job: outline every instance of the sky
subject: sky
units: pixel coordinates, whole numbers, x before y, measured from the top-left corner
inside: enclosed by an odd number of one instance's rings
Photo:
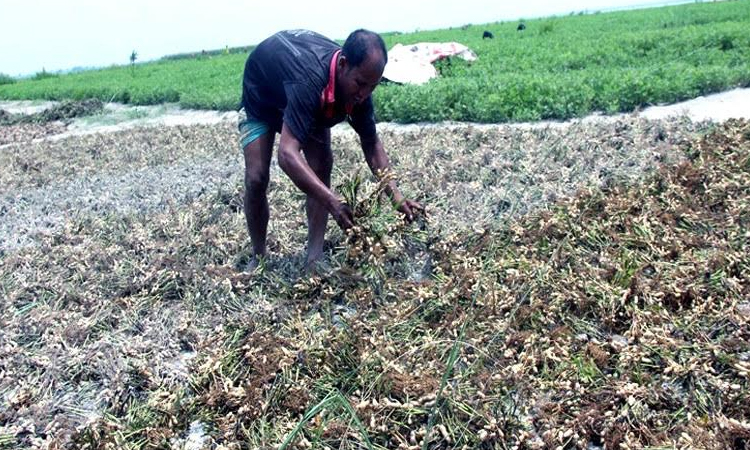
[[[380,0],[371,2],[290,0],[267,1],[223,0],[0,0],[0,73],[13,76],[30,75],[43,70],[52,72],[77,68],[128,64],[131,53],[135,50],[139,61],[153,60],[166,55],[256,44],[271,34],[282,29],[303,28],[314,30],[334,39],[343,39],[354,29],[367,28],[377,32],[425,30],[455,26],[570,14],[690,2],[677,0],[574,0],[563,2],[556,0],[530,0],[507,2],[496,0],[438,0],[424,1],[402,0]]]

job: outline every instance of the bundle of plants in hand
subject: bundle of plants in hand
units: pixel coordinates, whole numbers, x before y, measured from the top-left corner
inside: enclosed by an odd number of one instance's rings
[[[346,231],[343,243],[344,257],[340,262],[341,266],[360,271],[363,276],[370,278],[374,276],[385,277],[387,264],[394,263],[425,244],[425,226],[424,217],[418,217],[415,225],[408,224],[397,210],[397,205],[393,205],[387,191],[389,183],[394,181],[394,174],[390,172],[379,172],[378,181],[374,183],[365,181],[358,170],[339,186],[338,190],[352,209],[355,225]]]

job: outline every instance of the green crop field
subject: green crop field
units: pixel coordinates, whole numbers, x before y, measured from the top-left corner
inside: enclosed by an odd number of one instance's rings
[[[384,37],[389,48],[396,43],[435,42],[453,41],[465,44],[477,53],[479,59],[471,64],[458,60],[439,63],[441,77],[421,86],[387,84],[379,88],[374,95],[379,120],[403,122],[454,120],[458,121],[497,122],[580,117],[593,111],[616,112],[631,111],[649,104],[673,102],[750,84],[750,1],[726,1],[620,12],[545,18],[525,21],[527,29],[516,32],[517,22],[500,22],[405,34],[387,33]],[[27,80],[13,80],[3,76],[0,85],[0,99],[46,99],[50,100],[94,98],[140,105],[179,102],[182,107],[233,110],[239,102],[241,77],[246,53],[217,51],[207,53],[164,58],[160,61],[114,67],[58,76],[37,76]],[[483,30],[490,30],[496,38],[482,40]]]

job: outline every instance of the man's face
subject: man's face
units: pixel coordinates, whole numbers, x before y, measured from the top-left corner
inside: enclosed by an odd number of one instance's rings
[[[378,55],[374,56],[370,55],[364,62],[357,67],[351,67],[345,57],[341,56],[338,62],[337,90],[336,95],[341,98],[345,104],[359,104],[366,100],[371,94],[380,81],[384,67],[382,60]]]

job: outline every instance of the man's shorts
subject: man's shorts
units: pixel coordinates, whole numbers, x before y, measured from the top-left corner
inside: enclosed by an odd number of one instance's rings
[[[266,123],[247,116],[244,114],[244,110],[240,111],[241,117],[238,123],[238,127],[240,134],[240,148],[243,150],[248,145],[269,131],[269,127]]]
[[[247,116],[243,108],[240,111],[240,118],[238,124],[238,128],[240,133],[240,137],[239,141],[241,150],[254,141],[271,130],[271,128],[268,123],[258,120],[253,117]],[[330,128],[324,127],[312,129],[308,137],[309,142],[330,147]]]

